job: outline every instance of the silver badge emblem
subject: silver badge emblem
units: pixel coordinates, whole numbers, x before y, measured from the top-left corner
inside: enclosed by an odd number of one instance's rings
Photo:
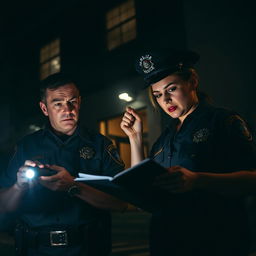
[[[206,128],[202,128],[204,129],[201,129],[194,133],[193,138],[193,142],[198,143],[207,141],[210,134],[210,131]]]
[[[82,147],[84,148],[80,149],[79,154],[80,152],[80,157],[86,159],[90,159],[94,157],[95,153],[94,149],[93,149],[89,147]]]
[[[150,55],[144,55],[146,56],[142,56],[140,59],[140,60],[139,64],[143,71],[143,72],[147,74],[148,73],[149,73],[155,69],[154,64],[152,61],[152,56]]]

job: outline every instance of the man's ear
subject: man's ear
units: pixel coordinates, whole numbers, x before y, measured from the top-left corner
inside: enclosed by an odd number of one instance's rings
[[[40,101],[39,104],[40,107],[42,111],[45,116],[48,116],[48,112],[46,104],[44,102]]]
[[[79,96],[78,100],[79,106],[79,110],[81,106],[81,96]]]

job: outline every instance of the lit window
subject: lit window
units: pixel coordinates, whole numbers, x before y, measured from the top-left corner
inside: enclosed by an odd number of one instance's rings
[[[136,19],[135,15],[136,15],[134,3],[134,0],[129,0],[114,8],[109,11],[106,15],[107,40],[108,47],[109,51],[119,46],[136,38]]]
[[[60,60],[60,41],[58,38],[50,43],[41,48],[40,53],[40,78],[41,80],[52,74],[60,72],[61,67]]]

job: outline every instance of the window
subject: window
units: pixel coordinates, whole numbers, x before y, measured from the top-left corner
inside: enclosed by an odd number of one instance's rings
[[[119,46],[136,38],[136,22],[134,0],[129,0],[118,6],[112,9],[107,13],[106,18],[107,40],[107,45],[109,50],[111,50]]]
[[[120,124],[122,120],[123,115],[113,118],[109,119],[100,121],[99,124],[99,129],[100,133],[106,136],[111,139],[113,143],[117,148],[121,157],[125,164],[125,168],[129,168],[131,166],[130,151],[130,147],[129,140],[125,133],[124,133],[120,127]],[[147,156],[148,148],[148,133],[147,116],[146,109],[140,109],[142,110],[137,110],[142,119],[143,125],[143,136],[144,150],[145,156]]]
[[[50,43],[41,48],[40,53],[40,78],[41,80],[52,74],[60,72],[61,65],[60,64],[60,41],[58,38]]]

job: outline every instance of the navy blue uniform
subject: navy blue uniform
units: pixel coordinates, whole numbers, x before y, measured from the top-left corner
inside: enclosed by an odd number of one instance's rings
[[[236,256],[248,255],[249,241],[249,234],[247,220],[243,198],[236,196],[226,196],[212,192],[202,191],[193,191],[185,193],[173,195],[170,201],[161,209],[153,214],[151,226],[151,240],[150,245],[153,256],[169,255],[174,256]],[[256,150],[250,133],[244,121],[235,113],[220,108],[216,108],[205,103],[200,103],[198,107],[186,118],[180,130],[176,133],[176,121],[174,118],[172,125],[166,129],[154,145],[151,152],[151,158],[165,167],[169,167],[177,165],[184,167],[194,172],[201,172],[224,173],[242,170],[246,170],[255,169]]]
[[[78,127],[72,136],[68,136],[64,139],[55,135],[49,127],[27,136],[18,144],[16,152],[1,180],[0,186],[5,187],[12,186],[16,181],[16,177],[19,167],[23,165],[26,160],[38,161],[43,164],[58,165],[64,167],[73,176],[78,176],[78,172],[82,172],[90,174],[113,176],[124,168],[123,162],[120,160],[115,148],[109,139],[99,134],[94,134],[83,131]],[[28,190],[23,199],[19,210],[20,220],[27,225],[29,229],[45,229],[53,230],[75,228],[85,227],[87,233],[82,244],[86,247],[85,251],[94,251],[94,254],[87,255],[108,255],[111,247],[110,216],[107,211],[100,210],[75,197],[71,197],[64,192],[56,192],[48,189],[37,183],[36,186]],[[42,255],[55,255],[61,254],[68,255],[80,255],[80,245],[76,247],[71,248],[67,247],[44,247],[40,248]],[[39,248],[34,248],[32,255],[41,255],[35,251]],[[81,237],[83,236],[84,228],[81,232]],[[95,248],[89,248],[90,246]]]

